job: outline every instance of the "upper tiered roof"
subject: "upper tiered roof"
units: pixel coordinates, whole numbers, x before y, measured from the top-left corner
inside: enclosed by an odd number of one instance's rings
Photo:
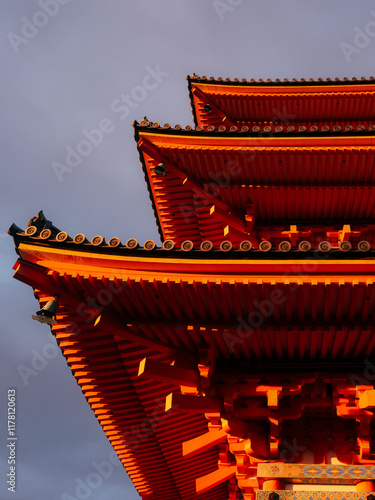
[[[315,249],[323,239],[337,247],[348,237],[356,245],[364,239],[371,239],[375,214],[374,140],[375,122],[375,79],[331,80],[255,81],[203,78],[194,75],[188,79],[195,126],[162,125],[144,120],[139,124],[135,121],[135,135],[162,240],[171,238],[178,246],[188,239],[198,246],[209,239],[217,249],[224,238],[237,245],[247,239],[257,249],[263,240],[269,240],[272,248],[276,248],[286,240],[293,248],[306,239]],[[156,170],[160,164],[163,176]]]
[[[361,124],[366,126],[374,121],[375,113],[375,77],[356,79],[328,79],[324,81],[320,78],[316,81],[312,79],[306,80],[258,80],[235,79],[209,78],[194,75],[187,77],[193,115],[196,126],[214,126],[259,127],[268,126],[285,128],[289,125],[294,127],[305,126],[329,127],[350,125],[355,126]]]

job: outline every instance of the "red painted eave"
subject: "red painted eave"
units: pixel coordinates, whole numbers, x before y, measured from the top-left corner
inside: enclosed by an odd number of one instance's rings
[[[189,90],[193,114],[196,125],[206,127],[210,125],[217,126],[231,124],[238,127],[275,123],[279,125],[291,124],[306,125],[334,124],[339,125],[356,124],[371,121],[374,117],[374,98],[375,85],[373,81],[331,82],[258,82],[228,82],[189,78]],[[213,109],[208,112],[203,107],[209,104]]]
[[[190,238],[196,245],[205,240],[212,240],[217,247],[225,238],[235,242],[248,239],[252,228],[246,229],[245,215],[253,216],[256,231],[267,240],[267,228],[279,226],[281,231],[287,230],[290,224],[302,225],[306,231],[312,225],[319,225],[323,228],[320,237],[324,239],[323,226],[350,224],[361,221],[370,224],[375,217],[374,169],[374,136],[367,135],[303,136],[251,136],[239,134],[193,134],[188,132],[170,133],[166,130],[139,127],[138,132],[138,143],[151,196],[164,239],[171,239],[178,243]],[[155,175],[154,167],[163,162],[166,167],[166,176]]]

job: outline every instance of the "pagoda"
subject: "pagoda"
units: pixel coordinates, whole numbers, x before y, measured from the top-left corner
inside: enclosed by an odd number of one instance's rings
[[[184,128],[142,120],[134,123],[135,137],[162,244],[149,240],[141,245],[133,237],[122,243],[116,235],[107,241],[99,234],[89,241],[83,233],[71,236],[55,227],[40,211],[23,230],[13,224],[10,229],[19,258],[14,267],[15,278],[32,287],[41,308],[58,296],[57,322],[50,328],[87,400],[143,500],[375,500],[375,445],[374,441],[375,377],[375,232],[375,79],[254,81],[193,76],[187,78],[194,123]]]

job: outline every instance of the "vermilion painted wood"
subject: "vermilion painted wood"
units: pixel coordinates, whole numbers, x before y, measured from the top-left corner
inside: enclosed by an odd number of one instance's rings
[[[226,117],[227,123],[234,124],[240,127],[244,125],[252,126],[266,123],[285,126],[290,125],[316,125],[329,124],[338,125],[372,123],[375,111],[374,103],[375,83],[367,82],[358,82],[354,84],[320,84],[316,82],[312,84],[279,84],[269,85],[243,84],[237,85],[225,82],[218,83],[202,82],[190,79],[189,83],[192,108],[197,125],[207,126],[211,125],[220,126],[224,121],[222,117]],[[209,113],[203,109],[205,104],[211,104],[213,110]]]
[[[275,479],[283,466],[313,461],[312,467],[290,480],[341,482],[341,464],[356,466],[344,480],[357,485],[358,491],[370,491],[374,484],[366,475],[375,462],[373,422],[375,369],[371,362],[375,351],[375,262],[372,254],[356,250],[360,241],[375,247],[374,137],[375,85],[373,81],[348,83],[227,83],[191,78],[189,86],[197,130],[165,127],[143,122],[135,126],[136,137],[162,237],[172,240],[169,249],[94,246],[85,240],[82,244],[48,239],[16,232],[15,241],[20,260],[15,264],[15,277],[32,287],[41,304],[60,294],[60,306],[53,332],[71,370],[99,422],[144,500],[187,500],[253,500],[258,488],[284,486]],[[322,242],[334,251],[302,253],[310,244],[315,250]],[[324,478],[318,466],[337,463]],[[156,175],[155,166],[164,162],[165,176]],[[268,467],[266,474],[259,474],[260,463]],[[206,252],[198,249],[204,240]]]
[[[15,276],[38,290],[44,302],[58,289],[63,305],[53,331],[74,374],[95,414],[141,494],[160,492],[167,498],[195,498],[196,485],[209,498],[226,498],[228,474],[217,469],[217,444],[212,447],[201,437],[207,434],[207,424],[202,412],[218,411],[216,407],[207,408],[210,399],[200,398],[201,413],[190,414],[188,419],[180,401],[176,412],[165,412],[165,401],[169,393],[176,389],[176,380],[157,382],[152,373],[165,364],[166,371],[179,352],[195,357],[201,342],[211,343],[224,359],[315,359],[346,358],[349,353],[360,360],[373,343],[373,307],[372,260],[306,261],[310,272],[301,276],[301,261],[259,261],[181,259],[148,257],[106,255],[76,250],[70,252],[49,246],[21,243],[18,248],[24,260],[17,263]],[[286,421],[300,417],[308,406],[310,412],[332,410],[332,402],[324,393],[314,399],[297,397],[301,388],[296,383],[267,386],[251,383],[245,388],[231,383],[229,374],[225,377],[227,395],[236,391],[240,397],[252,398],[252,406],[235,411],[238,419],[268,419],[276,412]],[[254,310],[255,301],[265,310],[274,290],[282,291],[276,297],[273,314],[246,339],[238,330],[238,315],[242,313],[244,321],[239,323],[246,333],[247,312]],[[340,415],[351,418],[361,416],[359,411],[347,407],[348,394],[337,407]],[[194,450],[202,449],[200,454],[188,452],[191,462],[181,463],[183,443],[195,442]],[[106,313],[99,303],[93,307],[104,288],[117,298],[106,305]],[[280,390],[295,405],[291,408],[277,410]],[[248,449],[254,460],[266,452],[254,439],[253,447]],[[145,379],[138,377],[140,362],[145,359],[151,362]],[[177,364],[175,370],[182,382],[192,375]],[[243,490],[254,488],[254,479],[240,480]],[[240,468],[241,448],[233,442],[232,449]],[[226,430],[239,433],[229,419]],[[191,309],[178,307],[188,299]],[[262,396],[270,408],[261,409]],[[187,394],[183,398],[188,402],[195,396]],[[117,276],[116,289],[110,276]],[[176,301],[171,301],[170,283]],[[118,320],[126,315],[126,325]],[[83,306],[87,301],[91,304],[87,310]],[[362,297],[370,296],[370,304]]]
[[[177,245],[189,237],[198,247],[203,240],[211,240],[216,249],[225,238],[237,244],[248,238],[256,249],[261,239],[272,238],[275,248],[281,241],[292,239],[292,225],[297,233],[293,240],[294,244],[304,239],[310,240],[316,246],[316,238],[328,239],[336,248],[343,239],[345,225],[351,229],[346,233],[356,245],[361,239],[373,239],[375,207],[374,172],[372,166],[375,156],[373,136],[307,136],[303,137],[277,136],[216,135],[202,133],[199,137],[190,133],[172,134],[166,130],[138,127],[138,146],[143,156],[144,167],[161,231],[165,239],[173,239]],[[154,167],[162,161],[166,166],[166,177],[159,176],[154,173]]]

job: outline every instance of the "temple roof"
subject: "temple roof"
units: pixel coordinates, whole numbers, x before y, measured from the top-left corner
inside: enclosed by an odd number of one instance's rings
[[[88,296],[96,297],[102,290],[121,289],[118,299],[110,306],[120,318],[124,317],[142,337],[158,344],[157,338],[170,346],[179,346],[193,352],[201,342],[214,343],[221,358],[248,357],[250,352],[253,359],[313,358],[324,350],[324,357],[350,357],[354,359],[369,356],[374,348],[375,341],[368,343],[368,337],[373,330],[375,292],[374,271],[375,261],[361,252],[324,254],[317,252],[291,254],[280,259],[280,252],[265,254],[261,252],[248,253],[244,252],[207,252],[200,250],[194,252],[112,248],[31,237],[17,233],[15,237],[17,251],[21,259],[16,266],[16,277],[22,281],[30,274],[37,277],[32,286],[52,295],[59,293],[80,302],[87,302]],[[234,343],[233,352],[226,341],[225,332],[238,336],[239,318],[247,318],[254,302],[270,301],[273,289],[285,298],[276,308],[272,317],[260,325],[248,342]],[[288,342],[289,335],[299,338],[298,342]],[[350,352],[355,333],[356,351]],[[319,337],[326,331],[332,332],[323,339]],[[290,323],[294,325],[293,334],[289,331]]]
[[[14,239],[19,259],[15,265],[15,278],[31,286],[41,306],[58,294],[60,298],[56,324],[50,327],[73,374],[104,431],[143,499],[195,500],[204,492],[206,500],[228,500],[228,490],[236,485],[235,474],[240,487],[257,488],[259,483],[253,472],[260,459],[278,458],[278,440],[286,439],[291,428],[298,429],[299,443],[305,443],[306,419],[318,417],[331,427],[335,418],[335,429],[329,431],[338,438],[343,433],[354,443],[356,436],[355,420],[337,422],[336,412],[345,418],[351,418],[351,411],[366,419],[369,411],[358,409],[353,399],[356,389],[346,382],[355,376],[360,380],[364,361],[375,354],[375,262],[371,255],[356,251],[325,254],[318,252],[292,252],[277,259],[278,252],[217,251],[139,248],[130,239],[124,247],[117,238],[108,246],[99,235],[89,243],[82,234],[72,238],[57,228],[41,212],[29,222],[26,232],[13,224],[9,231]],[[268,421],[275,418],[275,404],[284,429],[266,440],[256,435],[268,435]],[[355,449],[345,442],[335,448],[344,461],[360,460]],[[251,436],[250,465],[247,476],[241,473],[240,459]],[[284,395],[280,407],[274,398],[278,390]],[[247,440],[238,440],[239,432],[246,432]],[[366,448],[370,437],[362,438]]]
[[[216,78],[212,76],[209,77],[205,76],[200,76],[194,73],[187,76],[187,80],[191,82],[201,82],[227,85],[231,84],[239,86],[242,85],[256,85],[267,86],[274,85],[278,86],[313,85],[353,85],[370,83],[375,81],[375,77],[371,76],[367,77],[363,76],[359,78],[355,77],[350,78],[346,77],[341,78],[337,77],[333,78],[319,78],[315,79],[311,77],[306,79],[306,78],[297,79],[297,78],[290,79],[286,78],[282,79],[278,78],[274,80],[270,78],[266,79],[261,78],[257,80],[253,78],[249,79],[243,78],[241,79],[237,78],[233,79],[220,77]]]
[[[19,258],[15,266],[15,278],[31,286],[41,306],[56,294],[60,295],[57,322],[51,329],[75,377],[104,431],[143,498],[198,500],[200,491],[209,500],[224,500],[228,498],[227,480],[236,473],[236,466],[230,463],[223,469],[217,468],[223,459],[217,444],[226,439],[226,431],[207,432],[207,417],[219,419],[228,391],[251,396],[251,405],[235,410],[243,423],[256,418],[251,428],[255,429],[276,413],[264,405],[265,395],[281,386],[293,405],[280,408],[283,420],[303,417],[336,418],[331,394],[325,390],[311,403],[310,391],[321,391],[321,383],[334,386],[335,402],[344,413],[349,403],[337,397],[346,378],[363,372],[363,359],[370,359],[375,351],[374,319],[375,301],[374,260],[368,259],[244,260],[206,260],[203,250],[198,258],[185,257],[177,259],[137,250],[137,254],[125,256],[112,248],[112,255],[78,245],[73,249],[66,243],[51,242],[15,235]],[[212,389],[206,394],[202,385],[206,377],[211,377]],[[292,375],[299,383],[291,388],[284,380]],[[354,441],[354,423],[344,427]],[[264,442],[259,449],[267,457],[269,452]],[[293,397],[294,391],[301,391],[305,384],[302,398]],[[346,442],[343,456],[348,459]],[[215,375],[209,375],[216,364]]]
[[[347,126],[367,125],[374,120],[375,110],[374,98],[375,88],[374,77],[358,79],[319,79],[283,80],[238,80],[208,78],[195,75],[188,78],[188,86],[195,126],[222,126],[240,128],[244,126],[261,128],[271,126],[272,128],[279,127],[281,132],[292,126],[297,129],[301,127],[312,127],[331,129],[339,126],[343,129]]]
[[[290,134],[269,133],[265,135],[220,131],[174,131],[142,123],[135,126],[136,138],[149,190],[162,239],[172,239],[177,245],[190,238],[197,247],[204,240],[211,240],[216,248],[224,238],[236,244],[248,239],[256,249],[262,239],[271,239],[276,247],[290,234],[292,224],[299,233],[293,245],[307,237],[316,245],[318,240],[330,239],[329,233],[343,229],[343,225],[351,225],[361,232],[364,227],[371,231],[375,214],[374,177],[374,133],[349,132]],[[154,168],[160,164],[165,165],[165,175],[158,175]],[[357,233],[358,243],[365,235]],[[339,238],[333,243],[339,246]]]
[[[21,243],[42,248],[66,252],[68,261],[77,251],[94,255],[99,254],[106,256],[145,258],[165,259],[198,259],[222,261],[230,260],[243,261],[266,261],[268,266],[271,261],[286,257],[282,250],[278,248],[271,248],[267,250],[252,247],[246,239],[239,244],[233,244],[228,240],[223,240],[219,247],[215,248],[208,239],[203,241],[201,245],[195,245],[190,239],[176,245],[173,240],[165,240],[161,246],[157,245],[155,241],[150,239],[141,244],[134,238],[129,238],[123,242],[117,237],[112,237],[107,241],[102,235],[97,235],[89,239],[82,233],[70,236],[66,231],[61,231],[56,228],[52,230],[45,226],[51,226],[51,222],[44,219],[41,225],[31,225],[24,230],[13,224],[7,232],[14,238],[17,254]],[[354,245],[349,249],[344,249],[332,247],[329,249],[329,257],[338,260],[366,260],[372,255],[373,251],[370,247],[361,250]],[[319,249],[296,247],[290,250],[289,259],[303,260],[307,258],[326,259],[328,254],[322,253]]]
[[[325,463],[326,451],[334,449],[340,464],[375,463],[372,420],[375,403],[375,389],[364,380],[364,364],[375,355],[375,175],[374,171],[375,79],[359,81],[226,82],[194,76],[188,80],[196,128],[135,122],[135,137],[163,243],[161,248],[149,239],[141,247],[133,237],[122,243],[117,235],[107,242],[98,234],[90,240],[82,233],[73,237],[53,225],[41,212],[31,219],[25,231],[14,224],[10,228],[19,258],[14,267],[15,278],[32,287],[41,307],[53,299],[58,302],[57,321],[51,328],[72,373],[143,500],[199,500],[225,500],[239,497],[252,498],[270,474],[270,468],[261,473],[258,463],[284,461],[282,448],[293,433],[302,447],[311,450],[316,464]],[[322,439],[312,439],[329,429]]]

